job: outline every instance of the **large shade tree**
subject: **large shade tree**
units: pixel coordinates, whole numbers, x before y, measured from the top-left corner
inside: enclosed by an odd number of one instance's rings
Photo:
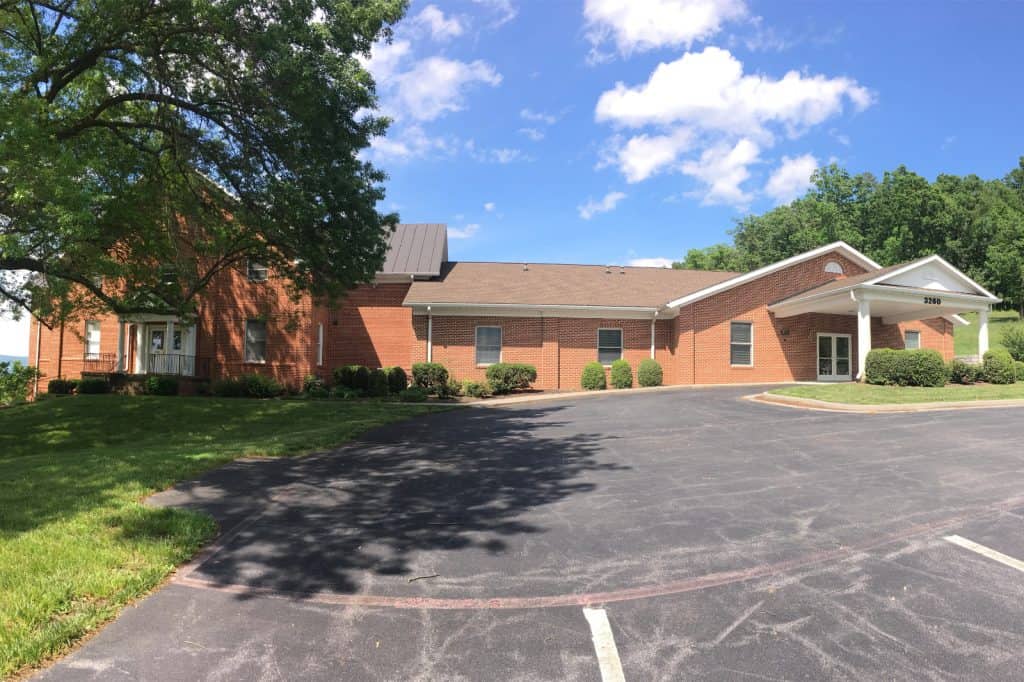
[[[375,84],[361,62],[375,41],[389,39],[391,25],[405,13],[406,0],[0,0],[0,302],[48,317],[65,314],[68,306],[98,305],[119,313],[188,313],[199,294],[216,274],[251,257],[274,268],[298,291],[329,297],[371,277],[384,258],[384,235],[398,217],[378,212],[385,176],[359,154],[388,127],[386,118],[375,115]]]

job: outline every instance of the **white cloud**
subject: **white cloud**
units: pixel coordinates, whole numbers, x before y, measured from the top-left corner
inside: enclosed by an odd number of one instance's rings
[[[743,138],[733,146],[721,143],[706,149],[697,161],[687,161],[683,163],[681,169],[684,174],[694,177],[703,185],[703,189],[697,193],[705,205],[726,204],[743,208],[748,204],[753,197],[740,187],[750,176],[748,166],[758,161],[760,149],[756,143],[747,138]]]
[[[491,26],[498,27],[514,19],[518,14],[518,7],[510,0],[471,0],[476,4],[490,8],[497,16]]]
[[[484,210],[488,212],[492,212],[494,211],[496,207],[494,202],[486,202],[483,206]]]
[[[450,239],[467,239],[473,237],[478,231],[481,225],[473,223],[460,228],[454,227],[447,227],[447,234]]]
[[[402,114],[417,120],[430,121],[447,113],[463,110],[465,91],[477,83],[495,86],[501,83],[502,77],[491,65],[481,60],[466,62],[435,56],[416,62],[411,69],[394,77],[395,89],[393,100]]]
[[[628,261],[628,265],[638,267],[671,268],[673,261],[673,259],[661,257],[652,257],[650,258],[633,258]]]
[[[633,183],[642,181],[676,161],[679,155],[692,147],[695,141],[693,132],[683,126],[670,134],[662,135],[641,135],[631,138],[614,153],[615,161],[628,182]]]
[[[437,41],[444,41],[459,36],[464,32],[464,28],[460,20],[456,17],[445,17],[444,12],[433,4],[429,4],[412,19],[413,23],[428,31],[433,39]]]
[[[480,162],[489,163],[507,164],[517,161],[531,161],[532,159],[520,150],[515,148],[478,148],[472,138],[465,141],[463,146],[470,157]]]
[[[382,42],[374,44],[369,58],[359,56],[358,58],[362,65],[372,74],[379,89],[387,88],[401,63],[411,53],[411,43],[406,40],[396,40],[390,43]]]
[[[743,0],[598,0],[585,0],[584,15],[587,37],[593,46],[591,61],[602,61],[610,57],[600,51],[605,42],[612,41],[619,53],[626,56],[660,47],[689,47],[695,42],[706,40],[719,32],[724,23],[743,18],[748,14]]]
[[[535,142],[543,140],[545,136],[544,131],[534,128],[530,128],[520,128],[518,132]]]
[[[558,121],[558,116],[543,112],[535,112],[528,108],[525,108],[520,111],[520,117],[528,121],[551,125]]]
[[[764,140],[771,136],[764,126],[774,123],[784,125],[792,136],[841,112],[847,99],[860,111],[873,103],[872,93],[852,79],[843,77],[831,78],[791,71],[780,79],[758,74],[744,76],[742,63],[728,51],[717,47],[707,47],[702,52],[685,54],[673,62],[659,64],[646,83],[631,88],[620,82],[600,96],[596,108],[596,120],[629,127],[656,125],[686,124],[704,130],[751,136]]]
[[[607,193],[601,200],[588,199],[587,202],[577,207],[580,217],[587,221],[597,214],[604,213],[614,210],[619,202],[626,197],[626,194],[616,191]]]
[[[372,154],[375,158],[402,161],[439,155],[444,156],[452,156],[456,151],[456,144],[453,140],[429,135],[421,126],[413,124],[396,128],[386,136],[374,138],[371,143]]]
[[[778,205],[788,203],[800,196],[811,186],[811,176],[818,166],[817,160],[810,154],[806,154],[793,158],[783,156],[781,164],[772,172],[764,189],[765,193],[775,200]]]

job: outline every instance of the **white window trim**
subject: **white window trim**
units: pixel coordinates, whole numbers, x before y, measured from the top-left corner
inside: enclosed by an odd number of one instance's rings
[[[848,333],[826,332],[817,332],[815,338],[815,371],[816,381],[824,383],[833,382],[837,382],[852,381],[856,375],[853,370],[854,355],[853,350],[853,335]],[[824,379],[820,378],[818,365],[819,355],[819,345],[821,336],[836,337],[845,337],[848,341],[848,346],[849,354],[848,358],[850,372],[846,375],[834,375],[830,378]]]
[[[600,362],[600,332],[605,331],[618,331],[620,334],[619,357],[618,359],[623,359],[625,347],[623,330],[621,327],[617,328],[607,327],[598,327],[596,334],[596,340],[595,350],[598,362]],[[602,363],[602,366],[606,367],[610,367],[612,363]]]
[[[755,367],[755,323],[751,320],[746,320],[738,319],[729,321],[729,330],[730,332],[728,344],[728,349],[730,360],[730,367],[747,369]],[[736,345],[749,345],[750,349],[750,364],[736,364],[732,363],[732,356],[731,349],[733,345],[732,336],[731,332],[733,323],[749,324],[750,328],[750,340],[749,344],[735,344]]]
[[[914,349],[922,349],[921,335],[921,331],[917,329],[908,329],[903,331],[903,335],[904,349],[910,349],[907,345],[907,334],[917,334],[917,345]]]
[[[85,355],[87,359],[99,359],[101,355],[102,339],[101,324],[99,320],[86,320],[85,325]],[[95,329],[95,352],[90,350],[90,325]]]
[[[268,281],[269,277],[269,268],[265,265],[253,260],[246,258],[246,277],[249,282],[260,283]],[[262,279],[254,279],[252,276],[251,266],[255,265],[263,269],[264,274]]]
[[[323,367],[324,345],[324,327],[322,322],[318,323],[317,332],[317,367]]]
[[[503,352],[504,340],[503,327],[499,325],[477,325],[474,329],[474,360],[476,367],[487,367],[495,363],[482,363],[478,362],[478,336],[480,328],[495,328],[499,330],[499,356],[498,363],[503,362]]]
[[[265,365],[267,352],[267,326],[266,321],[254,318],[243,320],[243,364],[258,365]],[[264,324],[264,351],[262,360],[249,360],[247,351],[248,343],[248,338],[247,327],[250,322],[259,322]]]

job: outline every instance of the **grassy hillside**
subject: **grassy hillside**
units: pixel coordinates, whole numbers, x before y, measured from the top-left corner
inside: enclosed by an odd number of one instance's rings
[[[972,324],[968,326],[956,326],[954,332],[954,346],[956,355],[976,355],[978,350],[978,337],[977,314],[969,313],[962,316]],[[1021,321],[1019,315],[1016,311],[994,311],[990,314],[989,331],[991,348],[1001,347],[1002,332],[1007,326]]]

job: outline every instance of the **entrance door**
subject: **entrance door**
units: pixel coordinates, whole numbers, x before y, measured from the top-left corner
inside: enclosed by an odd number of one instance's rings
[[[842,334],[817,334],[817,345],[818,381],[851,381],[851,336]]]

